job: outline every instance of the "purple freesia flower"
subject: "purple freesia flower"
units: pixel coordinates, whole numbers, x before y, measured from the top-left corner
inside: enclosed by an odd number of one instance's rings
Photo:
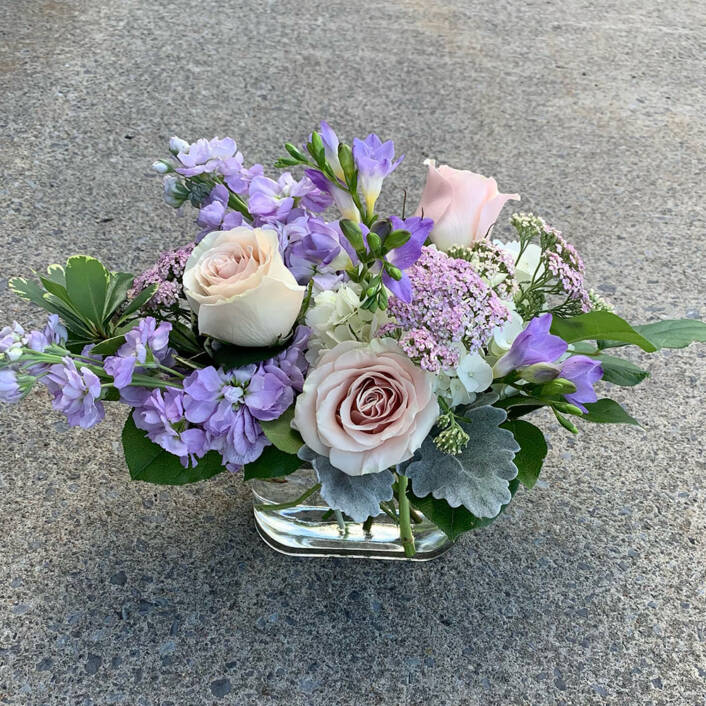
[[[527,326],[515,339],[509,351],[498,360],[494,368],[495,377],[502,377],[510,372],[519,368],[542,362],[553,362],[566,352],[568,345],[563,339],[549,333],[552,321],[552,316],[549,312],[531,320]]]
[[[2,369],[0,372],[0,401],[11,404],[19,401],[23,398],[23,393],[18,383],[16,372],[11,369]]]
[[[319,190],[327,194],[331,197],[344,218],[352,220],[355,222],[360,222],[360,214],[349,191],[344,187],[336,185],[329,181],[323,173],[317,169],[309,168],[304,171],[310,180]]]
[[[55,409],[64,413],[70,426],[79,426],[85,429],[91,428],[103,419],[105,415],[104,407],[100,400],[101,386],[99,378],[90,370],[86,367],[77,368],[74,361],[71,357],[67,356],[62,359],[64,364],[56,364],[51,366],[48,373],[42,379],[54,397],[52,405]]]
[[[575,355],[562,362],[560,376],[576,384],[576,392],[564,395],[567,401],[581,409],[585,413],[589,412],[583,404],[597,401],[597,396],[593,388],[594,384],[600,380],[603,375],[603,368],[599,361],[583,355]]]
[[[185,176],[193,176],[204,173],[210,173],[216,171],[221,165],[223,161],[236,155],[237,149],[235,141],[231,138],[215,138],[208,140],[202,138],[191,144],[187,150],[178,151],[176,157],[183,166],[176,168],[176,172]]]
[[[433,227],[433,220],[417,217],[411,217],[403,220],[393,215],[390,219],[393,230],[406,230],[410,232],[411,236],[407,243],[389,252],[386,256],[386,260],[402,271],[402,277],[399,281],[394,279],[387,274],[383,272],[383,282],[388,289],[405,302],[410,302],[412,298],[412,288],[411,281],[405,270],[415,264],[421,256],[423,246]]]
[[[376,134],[370,134],[363,140],[355,138],[353,142],[353,154],[358,171],[358,183],[365,199],[368,212],[373,213],[375,204],[380,194],[384,178],[392,172],[403,161],[404,155],[394,162],[394,143],[390,141],[382,142]]]
[[[198,459],[210,450],[211,440],[204,430],[198,427],[187,427],[183,405],[184,391],[172,388],[163,390],[157,389],[153,390],[141,406],[134,411],[133,418],[136,426],[146,432],[149,439],[170,453],[179,457],[183,466],[196,465]]]
[[[110,356],[105,359],[104,368],[106,372],[114,378],[114,385],[118,390],[130,385],[135,370],[138,365],[144,365],[148,360],[148,353],[151,353],[155,361],[162,364],[168,364],[171,360],[172,351],[168,346],[170,333],[172,326],[170,322],[162,322],[158,325],[154,317],[146,317],[141,319],[138,325],[125,334],[125,342],[118,350],[116,356]]]

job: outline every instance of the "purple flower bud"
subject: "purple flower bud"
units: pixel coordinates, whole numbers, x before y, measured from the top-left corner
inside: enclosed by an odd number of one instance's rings
[[[549,333],[552,321],[552,315],[548,313],[532,319],[524,330],[517,336],[508,352],[497,361],[494,368],[494,374],[496,378],[504,376],[516,369],[542,362],[553,362],[566,352],[568,345],[563,339]]]
[[[575,355],[564,361],[561,367],[561,377],[574,383],[577,391],[564,395],[565,399],[581,409],[585,414],[588,410],[582,404],[594,402],[598,399],[592,386],[603,377],[603,369],[600,361],[583,355]]]

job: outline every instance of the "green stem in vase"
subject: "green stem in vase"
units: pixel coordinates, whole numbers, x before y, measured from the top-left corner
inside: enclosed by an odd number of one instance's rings
[[[409,498],[407,498],[406,491],[408,483],[408,479],[405,475],[397,474],[397,494],[400,530],[400,537],[404,550],[405,556],[409,558],[413,557],[416,552],[411,523]]]
[[[301,495],[297,498],[288,502],[277,504],[261,503],[254,506],[256,510],[265,511],[274,511],[292,508],[300,504],[309,497],[320,490],[321,486],[321,482],[308,489]]]
[[[363,524],[363,531],[367,534],[370,532],[372,525],[374,521],[374,517],[373,516],[369,516],[365,521]]]

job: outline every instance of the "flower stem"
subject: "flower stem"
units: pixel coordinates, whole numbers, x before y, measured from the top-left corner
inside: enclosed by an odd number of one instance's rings
[[[400,537],[404,550],[405,556],[409,558],[413,557],[416,553],[414,541],[414,537],[412,532],[410,514],[410,505],[406,493],[408,483],[408,479],[405,475],[397,474],[397,481],[398,505],[399,511]]]
[[[371,528],[374,521],[374,517],[373,516],[369,516],[365,521],[362,526],[363,530],[366,534],[369,533]]]
[[[286,509],[294,507],[300,504],[309,497],[320,490],[321,486],[321,482],[308,489],[301,495],[297,498],[288,502],[277,504],[261,503],[254,506],[256,510],[265,511],[273,511]]]

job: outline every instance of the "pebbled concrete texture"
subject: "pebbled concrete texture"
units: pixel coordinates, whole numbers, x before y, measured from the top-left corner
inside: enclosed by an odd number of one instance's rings
[[[653,373],[640,388],[612,391],[643,422],[644,428],[590,427],[574,439],[542,416],[552,446],[542,478],[532,493],[520,491],[505,516],[487,529],[465,537],[445,557],[428,564],[290,559],[269,551],[255,535],[248,491],[239,478],[224,475],[198,486],[168,489],[131,483],[118,444],[124,409],[112,407],[104,424],[88,432],[69,429],[42,393],[0,414],[0,704],[471,704],[542,703],[703,704],[706,691],[704,568],[704,346],[652,355],[624,352]],[[234,136],[249,161],[273,162],[283,141],[301,139],[323,117],[349,138],[372,130],[394,139],[407,161],[389,183],[384,207],[397,210],[405,187],[414,203],[421,189],[425,156],[496,176],[502,189],[523,194],[522,209],[540,212],[581,248],[593,286],[613,301],[619,313],[636,322],[687,316],[704,319],[704,110],[706,13],[701,2],[481,2],[412,0],[192,2],[13,0],[0,4],[0,134],[3,178],[0,184],[0,318],[38,324],[42,315],[7,292],[7,279],[79,252],[93,253],[111,266],[138,271],[173,243],[186,242],[194,232],[193,211],[180,219],[161,202],[159,183],[148,176],[148,164],[164,154],[169,136]]]

